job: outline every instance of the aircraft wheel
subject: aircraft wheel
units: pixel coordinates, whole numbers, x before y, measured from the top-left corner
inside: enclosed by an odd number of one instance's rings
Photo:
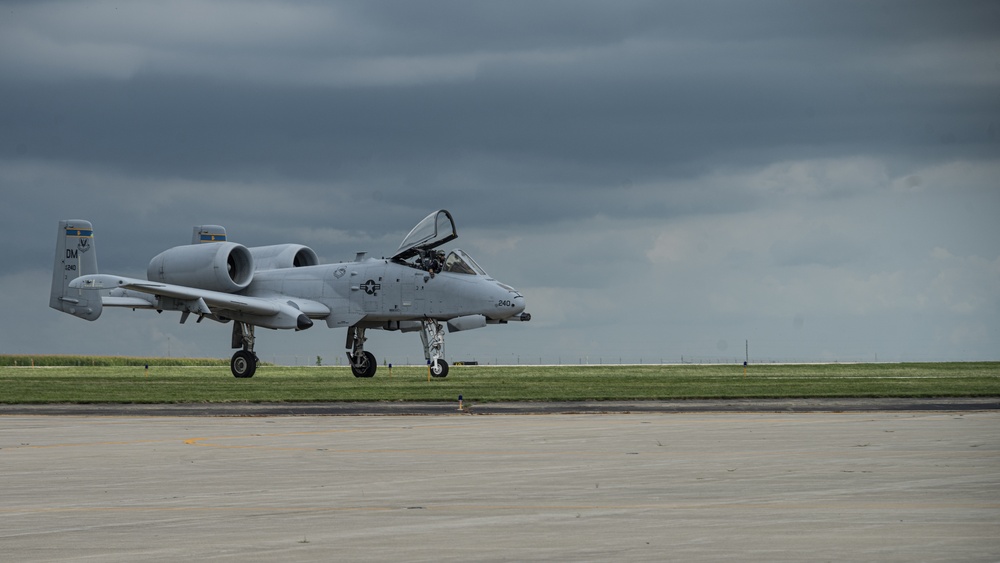
[[[258,360],[257,356],[253,353],[246,350],[240,350],[235,353],[231,360],[231,371],[236,378],[251,378],[254,374],[257,366]]]
[[[370,352],[364,351],[362,360],[356,364],[352,364],[351,369],[355,377],[362,378],[370,378],[375,375],[377,368],[377,362],[375,356]]]
[[[443,360],[438,360],[436,364],[432,363],[430,367],[432,376],[442,378],[447,376],[449,370],[449,366],[447,362]]]

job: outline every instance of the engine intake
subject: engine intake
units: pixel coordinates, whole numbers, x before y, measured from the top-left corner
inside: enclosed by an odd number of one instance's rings
[[[174,247],[159,254],[150,261],[147,271],[147,280],[167,283],[229,293],[239,291],[247,287],[252,281],[254,272],[254,259],[249,249],[239,244],[228,242],[220,242]]]

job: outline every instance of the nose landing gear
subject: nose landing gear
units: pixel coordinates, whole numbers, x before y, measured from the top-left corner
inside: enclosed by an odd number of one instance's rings
[[[444,342],[443,327],[437,320],[429,319],[425,319],[421,322],[422,326],[421,337],[426,359],[430,367],[431,375],[435,377],[446,377],[448,373],[449,369],[448,363],[443,359],[444,353]]]

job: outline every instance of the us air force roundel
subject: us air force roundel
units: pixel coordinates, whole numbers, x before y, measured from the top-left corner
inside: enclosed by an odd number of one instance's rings
[[[365,292],[370,295],[376,295],[376,292],[381,289],[381,284],[377,283],[373,280],[369,278],[362,286]]]

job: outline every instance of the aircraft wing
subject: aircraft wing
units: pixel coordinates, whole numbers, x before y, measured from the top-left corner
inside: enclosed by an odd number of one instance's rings
[[[176,309],[203,315],[217,315],[221,312],[229,311],[261,317],[271,320],[260,324],[271,328],[302,328],[302,322],[296,319],[301,315],[313,318],[324,318],[330,315],[330,309],[324,304],[311,300],[282,295],[259,297],[227,293],[106,274],[93,274],[76,278],[69,283],[69,287],[76,289],[111,290],[127,290],[165,298],[171,298],[178,301]],[[154,303],[139,296],[129,296],[122,291],[118,295],[102,296],[104,305],[139,308],[153,308]]]

